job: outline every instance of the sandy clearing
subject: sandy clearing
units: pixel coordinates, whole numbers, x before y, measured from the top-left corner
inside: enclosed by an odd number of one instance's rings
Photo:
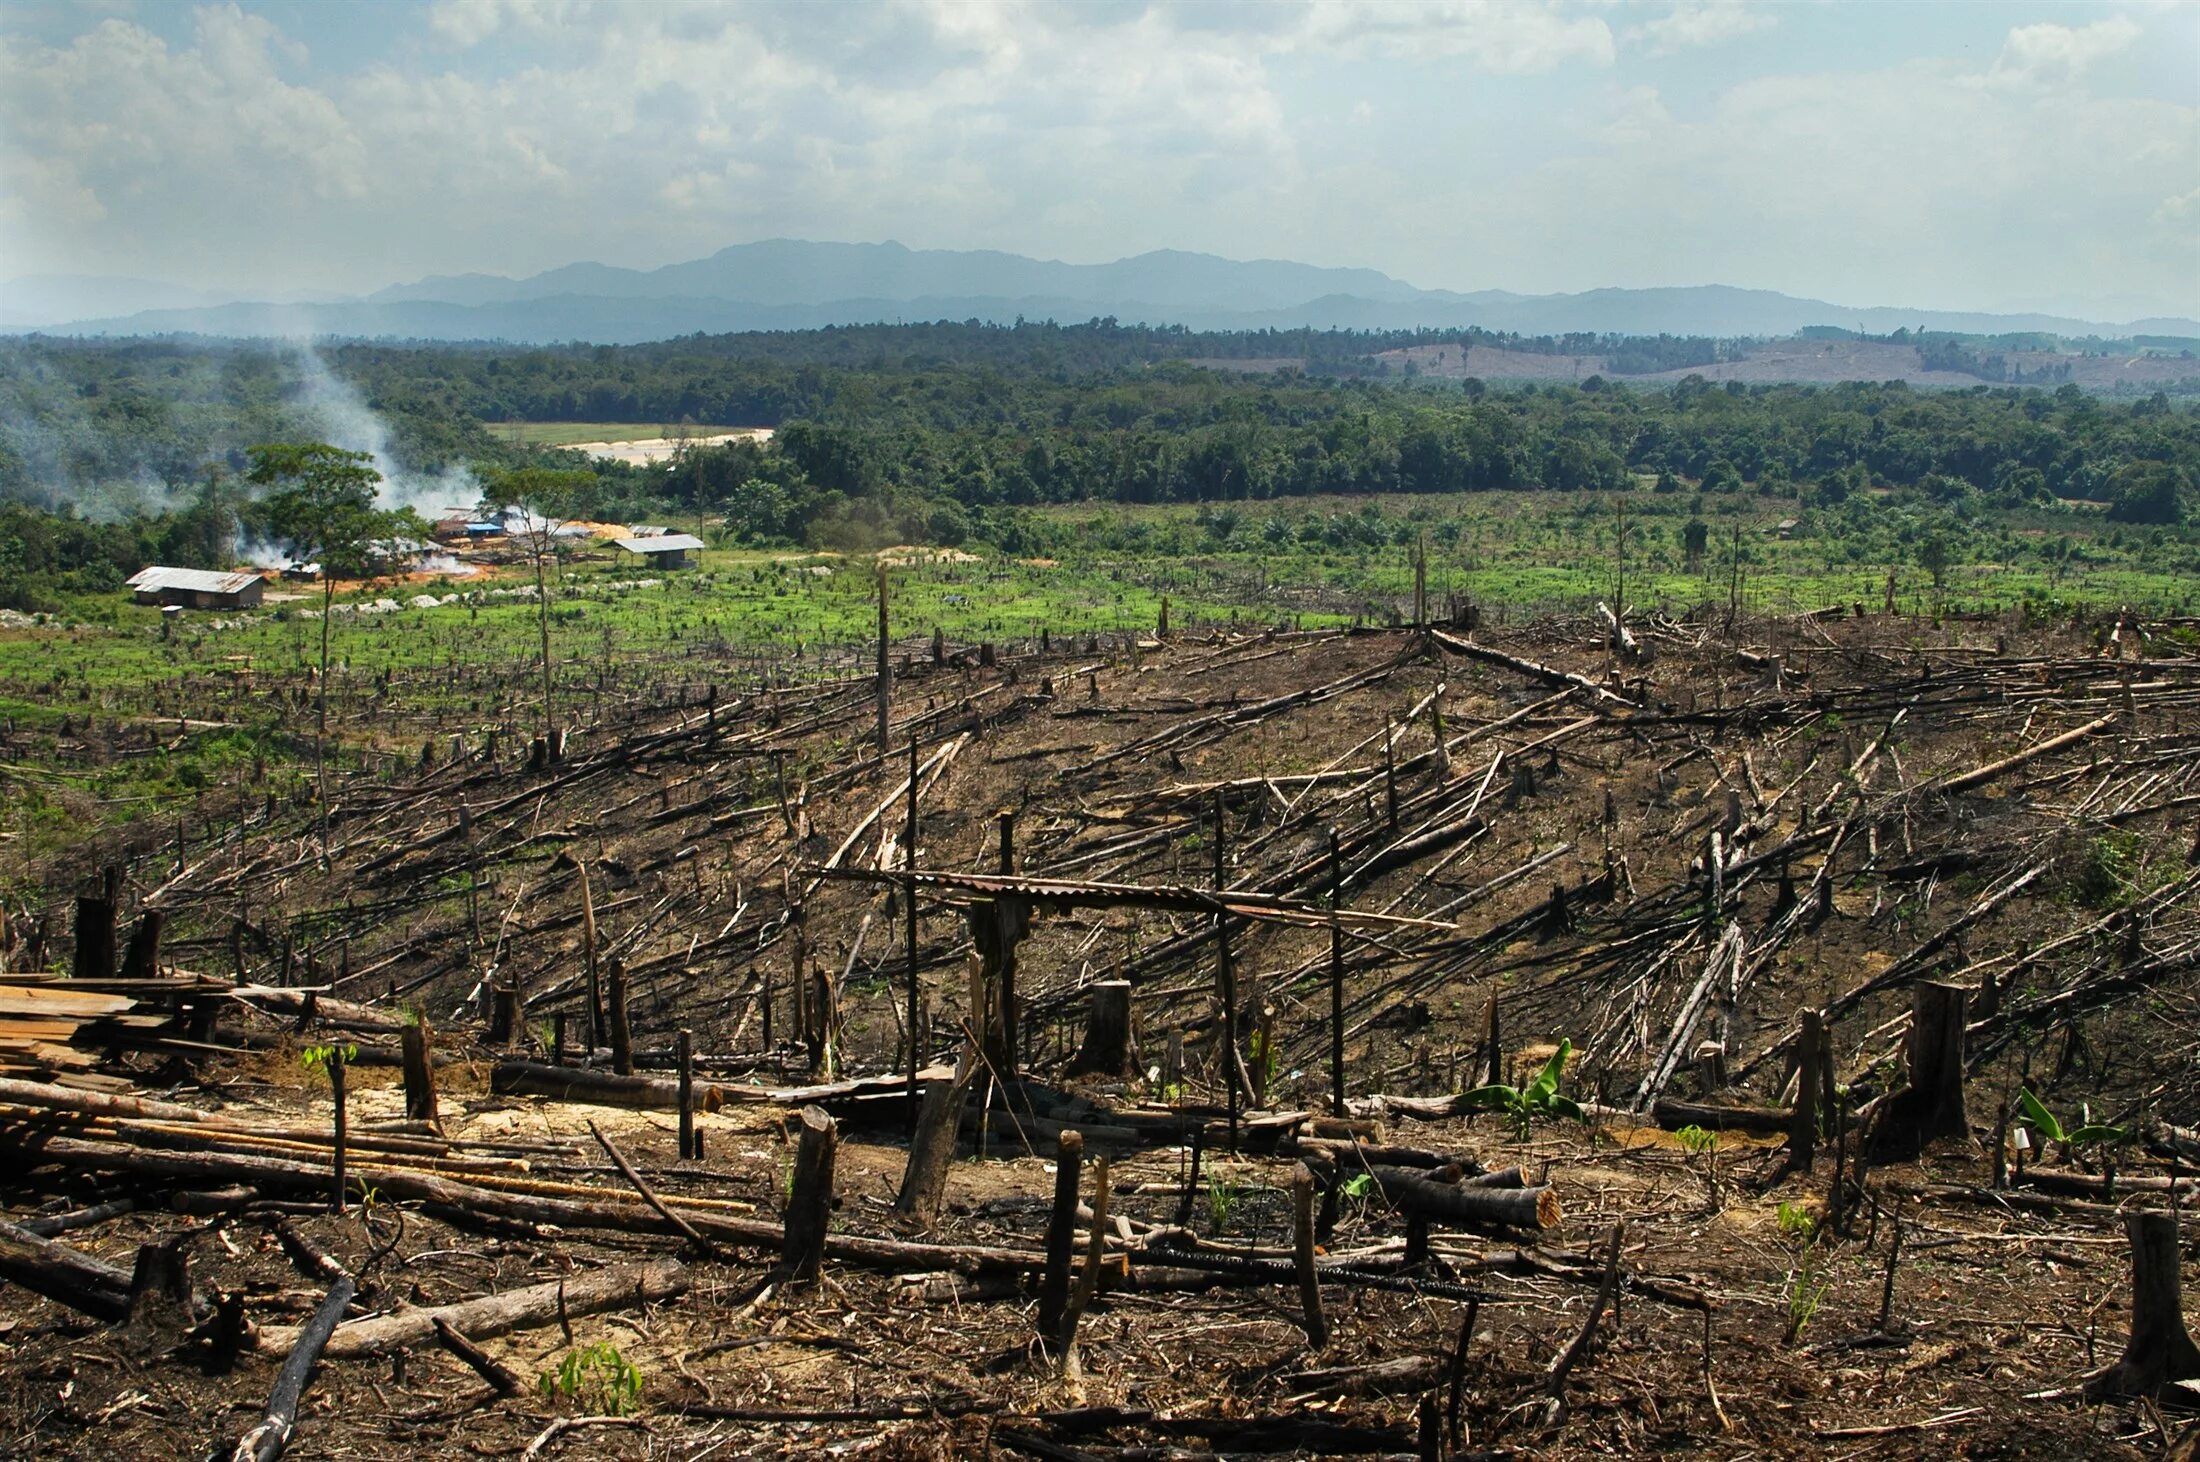
[[[648,465],[667,460],[682,446],[717,446],[740,440],[767,442],[774,436],[774,428],[758,427],[682,439],[661,437],[617,442],[602,441],[571,444],[563,450],[580,451],[596,459],[614,461],[635,465]]]

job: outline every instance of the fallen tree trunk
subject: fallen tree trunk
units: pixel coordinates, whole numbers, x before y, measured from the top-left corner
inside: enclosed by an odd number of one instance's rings
[[[491,1071],[491,1089],[494,1094],[543,1096],[556,1100],[633,1109],[678,1110],[681,1092],[677,1080],[617,1074],[511,1059],[498,1061]],[[698,1083],[693,1091],[696,1108],[709,1113],[718,1110],[726,1098],[716,1083]]]
[[[283,1454],[292,1435],[304,1388],[354,1295],[355,1285],[349,1276],[338,1279],[311,1321],[294,1335],[262,1420],[239,1441],[231,1462],[273,1462]]]
[[[53,1301],[105,1321],[120,1322],[129,1312],[133,1273],[71,1248],[51,1241],[17,1225],[0,1220],[0,1277]]]
[[[445,1306],[405,1309],[343,1323],[328,1339],[326,1353],[332,1360],[381,1357],[399,1349],[435,1341],[439,1321],[473,1341],[558,1323],[561,1313],[568,1318],[670,1299],[685,1293],[690,1283],[687,1267],[671,1259],[619,1266]],[[302,1330],[274,1329],[262,1332],[262,1347],[291,1343]]]
[[[1561,1205],[1554,1190],[1547,1186],[1514,1188],[1461,1186],[1434,1181],[1420,1173],[1384,1165],[1371,1165],[1368,1169],[1389,1203],[1400,1212],[1453,1222],[1496,1223],[1537,1230],[1554,1226],[1561,1220]]]

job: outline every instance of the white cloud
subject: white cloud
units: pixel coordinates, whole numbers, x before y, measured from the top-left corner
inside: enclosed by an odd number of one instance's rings
[[[1664,56],[1683,50],[1713,45],[1769,27],[1773,22],[1763,5],[1747,0],[1678,0],[1668,12],[1628,31],[1628,39],[1644,41],[1649,56]]]
[[[2076,28],[2050,23],[2033,24],[2012,28],[1991,73],[1996,82],[2054,84],[2075,81],[2097,62],[2129,47],[2141,33],[2140,27],[2126,16],[2117,15]]]
[[[1607,66],[1613,59],[1614,45],[1610,27],[1600,18],[1570,14],[1559,5],[1548,3],[1484,3],[1480,0],[1424,0],[1420,3],[1398,3],[1394,0],[1315,0],[1298,35],[1285,38],[1286,45],[1350,55],[1379,55],[1397,58],[1462,57],[1484,71],[1527,75],[1548,72],[1572,60]]]

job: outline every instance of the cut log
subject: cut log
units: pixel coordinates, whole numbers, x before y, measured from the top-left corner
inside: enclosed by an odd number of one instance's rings
[[[491,1072],[491,1090],[498,1095],[536,1095],[564,1101],[634,1109],[678,1110],[680,1095],[678,1080],[607,1073],[513,1059],[496,1062]],[[693,1094],[697,1109],[707,1112],[718,1110],[724,1097],[717,1083],[698,1083]]]
[[[1294,1259],[1297,1270],[1303,1322],[1311,1349],[1319,1351],[1328,1344],[1329,1330],[1322,1308],[1316,1264],[1313,1200],[1314,1178],[1305,1165],[1300,1163],[1293,1174],[1292,1189],[1294,1228]]]
[[[1382,1165],[1371,1165],[1368,1169],[1391,1206],[1410,1216],[1474,1224],[1498,1223],[1521,1228],[1540,1229],[1556,1226],[1561,1220],[1561,1206],[1555,1191],[1547,1186],[1518,1188],[1464,1187],[1434,1181],[1418,1172]]]
[[[525,1385],[516,1374],[489,1355],[451,1325],[448,1319],[438,1315],[433,1320],[434,1332],[440,1344],[479,1375],[500,1396],[509,1397],[521,1394]]]
[[[2088,1381],[2084,1392],[2091,1401],[2128,1396],[2153,1396],[2169,1384],[2200,1377],[2200,1352],[2191,1337],[2182,1314],[2178,1222],[2175,1214],[2156,1211],[2132,1211],[2125,1218],[2131,1251],[2132,1285],[2132,1329],[2121,1360]]]
[[[561,1315],[572,1318],[670,1299],[686,1292],[690,1283],[687,1268],[674,1260],[616,1266],[441,1307],[407,1308],[338,1325],[325,1350],[330,1359],[368,1359],[433,1341],[439,1319],[473,1341],[559,1323]],[[263,1346],[279,1347],[296,1343],[299,1330],[270,1328],[262,1333]]]
[[[1658,1127],[1675,1131],[1694,1125],[1709,1131],[1740,1131],[1761,1135],[1785,1134],[1790,1131],[1795,1120],[1793,1109],[1786,1107],[1760,1107],[1718,1103],[1704,1103],[1661,1097],[1652,1105],[1651,1116]]]
[[[119,1322],[129,1314],[133,1277],[132,1273],[69,1247],[51,1241],[14,1224],[0,1220],[0,1277],[53,1301],[105,1321]]]
[[[1071,1074],[1097,1073],[1113,1077],[1123,1075],[1130,1061],[1131,984],[1127,981],[1100,981],[1090,987],[1086,1027],[1082,1046],[1068,1068]]]

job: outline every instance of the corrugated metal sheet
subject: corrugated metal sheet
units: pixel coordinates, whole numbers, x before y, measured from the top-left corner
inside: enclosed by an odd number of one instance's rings
[[[230,594],[240,592],[260,579],[260,575],[252,572],[227,573],[155,565],[141,570],[127,581],[129,587],[143,593],[155,593],[169,589],[212,594]]]
[[[699,551],[705,548],[703,541],[693,535],[683,534],[666,534],[652,537],[628,537],[615,540],[618,546],[630,552],[646,555],[677,551]]]

